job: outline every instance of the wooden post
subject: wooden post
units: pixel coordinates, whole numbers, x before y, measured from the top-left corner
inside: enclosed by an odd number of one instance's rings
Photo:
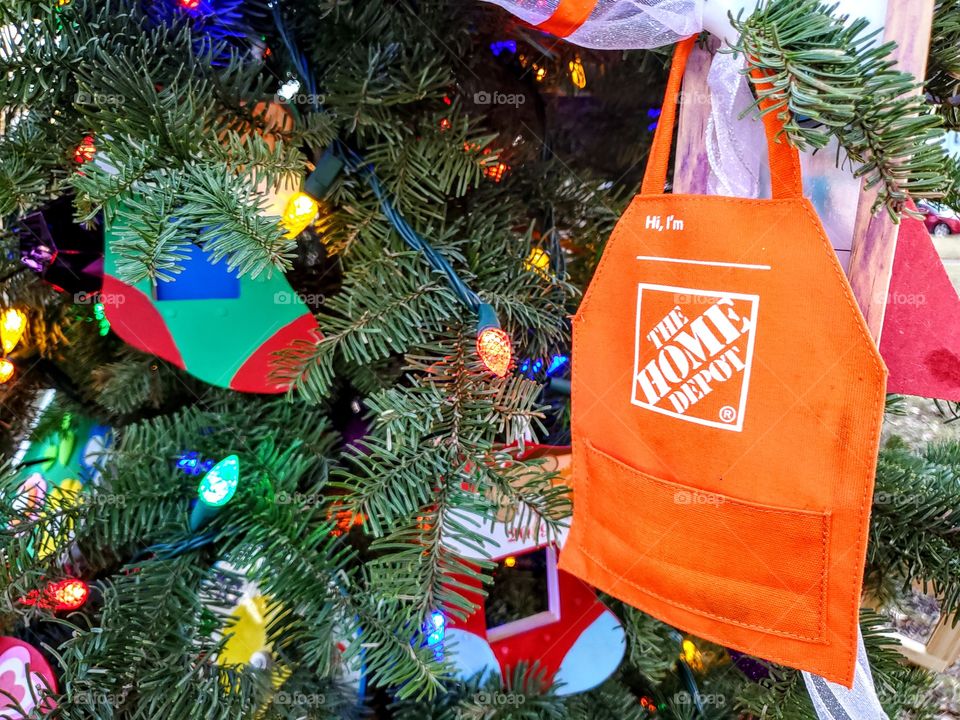
[[[899,225],[894,224],[884,210],[875,215],[871,213],[876,193],[865,191],[861,183],[851,241],[831,237],[836,248],[850,248],[848,278],[872,335],[879,345]],[[704,139],[711,105],[703,99],[709,96],[707,77],[713,53],[720,43],[711,39],[710,50],[696,48],[691,55],[684,81],[683,93],[685,99],[696,98],[695,102],[683,102],[680,109],[677,150],[673,187],[676,193],[705,194],[707,189],[708,163]],[[898,47],[895,56],[899,67],[920,78],[924,78],[932,23],[934,0],[917,0],[909,3],[893,1],[887,3],[884,39],[897,41]]]
[[[719,41],[711,36],[708,49],[701,48],[698,44],[691,53],[684,78],[682,96],[686,101],[680,103],[675,169],[673,176],[673,192],[677,194],[706,194],[709,165],[705,142],[707,122],[710,113],[709,92],[707,77],[714,53],[719,46]],[[691,103],[690,98],[697,98]]]
[[[851,257],[848,277],[872,336],[879,344],[899,228],[884,210],[874,216],[871,212],[876,193],[861,190],[851,249]],[[913,0],[909,3],[893,1],[888,3],[884,39],[897,41],[898,45],[895,56],[899,68],[912,73],[921,81],[925,76],[935,0]]]

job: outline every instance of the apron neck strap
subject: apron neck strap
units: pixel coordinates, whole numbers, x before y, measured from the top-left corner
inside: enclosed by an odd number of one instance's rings
[[[677,107],[684,71],[697,37],[692,36],[677,44],[669,76],[661,113],[651,149],[641,189],[641,194],[663,194],[670,157],[673,133],[676,122]],[[798,151],[782,136],[783,122],[778,116],[779,112],[769,112],[763,116],[769,155],[773,199],[802,198],[802,181]],[[761,71],[755,70],[751,73],[756,80],[763,77]],[[761,103],[761,110],[766,109],[769,103]]]
[[[569,36],[579,28],[590,16],[597,4],[597,0],[560,0],[551,16],[538,25],[537,29],[561,38]]]

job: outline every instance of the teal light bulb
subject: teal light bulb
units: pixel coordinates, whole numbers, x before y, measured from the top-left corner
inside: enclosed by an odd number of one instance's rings
[[[230,455],[217,463],[203,477],[198,488],[199,499],[209,507],[219,507],[228,503],[235,493],[238,485],[239,477],[239,458],[235,455]]]

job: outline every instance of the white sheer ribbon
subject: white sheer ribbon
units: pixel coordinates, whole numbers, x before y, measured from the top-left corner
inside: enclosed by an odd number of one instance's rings
[[[858,647],[854,684],[851,690],[807,672],[802,673],[810,697],[820,720],[889,720],[879,702],[861,634],[858,629],[857,643]]]
[[[702,30],[703,26],[702,17],[705,0],[598,0],[596,6],[585,23],[565,39],[570,42],[585,47],[601,49],[630,49],[651,48],[671,44]],[[537,25],[548,19],[558,7],[560,0],[487,0],[503,7],[530,24]]]
[[[710,169],[707,188],[710,194],[749,198],[759,197],[761,170],[765,153],[765,133],[761,123],[749,119],[739,120],[740,116],[749,110],[754,101],[747,79],[741,72],[745,58],[729,53],[717,53],[714,57],[707,78],[711,98],[711,108],[706,131],[706,148]]]

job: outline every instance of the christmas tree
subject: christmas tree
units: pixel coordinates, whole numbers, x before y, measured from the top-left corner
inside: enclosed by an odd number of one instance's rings
[[[507,672],[468,673],[444,635],[474,616],[479,597],[489,591],[486,621],[495,625],[541,611],[542,566],[496,555],[487,541],[496,530],[554,541],[568,526],[572,502],[556,447],[569,445],[570,323],[614,225],[639,185],[666,84],[670,50],[600,51],[564,44],[487,3],[428,0],[5,0],[0,7],[0,164],[3,454],[0,636],[33,646],[27,693],[10,699],[30,717],[93,718],[816,718],[801,673],[691,637],[608,595],[598,598],[622,627],[626,652],[614,674],[586,692],[566,693],[539,656],[517,658]],[[910,199],[950,197],[953,168],[936,141],[956,124],[958,5],[937,3],[927,98],[906,93],[916,82],[890,65],[891,46],[867,43],[865,26],[845,24],[828,5],[777,1],[735,21],[742,53],[776,80],[758,95],[793,113],[785,135],[800,149],[824,148],[832,138],[877,190],[877,208],[898,217]],[[881,451],[864,583],[874,605],[894,601],[917,580],[933,590],[946,617],[960,609],[960,443],[916,449],[894,440]],[[884,616],[863,609],[860,623],[880,698],[891,718],[933,718],[932,675],[902,662]],[[909,508],[883,499],[910,495]]]

